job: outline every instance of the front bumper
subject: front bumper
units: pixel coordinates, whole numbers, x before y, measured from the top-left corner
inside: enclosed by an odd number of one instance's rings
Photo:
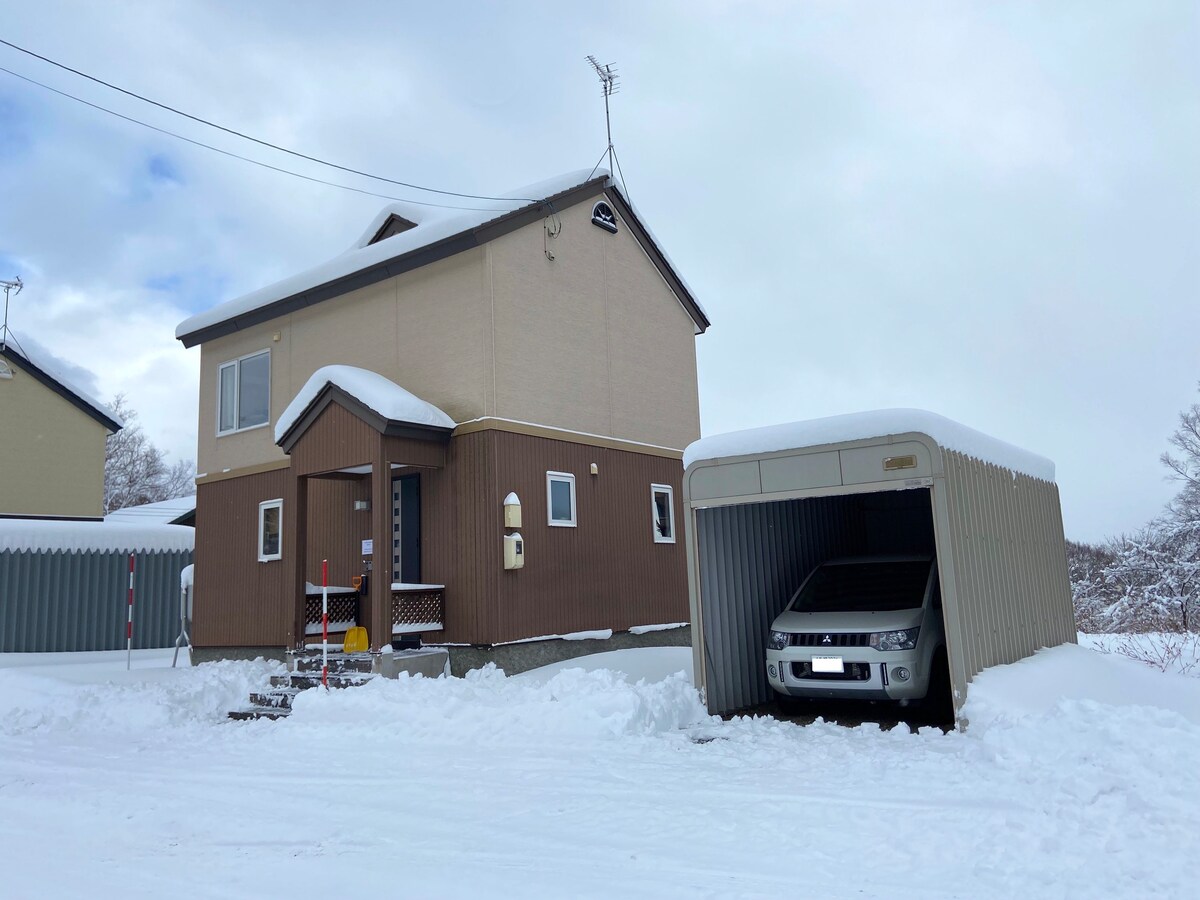
[[[915,700],[924,698],[928,690],[929,666],[922,662],[919,649],[908,651],[880,651],[864,647],[841,647],[823,650],[809,647],[791,647],[781,650],[767,650],[766,667],[768,679],[773,689],[782,694],[796,697],[887,700]],[[813,656],[829,656],[841,658],[845,672],[841,675],[812,672]],[[908,680],[901,679],[898,669],[908,670]]]

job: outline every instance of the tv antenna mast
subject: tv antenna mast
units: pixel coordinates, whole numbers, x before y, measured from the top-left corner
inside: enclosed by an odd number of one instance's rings
[[[15,276],[13,280],[0,280],[0,286],[3,290],[5,295],[3,324],[0,328],[0,349],[4,349],[11,332],[8,325],[8,319],[10,298],[20,293],[24,285],[19,276]]]
[[[595,71],[600,80],[602,91],[604,97],[607,139],[607,148],[601,159],[608,155],[610,175],[615,175],[619,170],[619,160],[616,160],[612,137],[609,98],[619,91],[619,77],[614,63],[600,64],[592,54],[585,57]],[[593,171],[599,166],[599,161]],[[622,185],[624,180],[622,174]]]

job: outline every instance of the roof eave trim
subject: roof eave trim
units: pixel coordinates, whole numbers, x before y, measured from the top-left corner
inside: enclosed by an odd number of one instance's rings
[[[125,426],[112,418],[102,413],[71,390],[23,356],[16,354],[9,354],[6,349],[0,349],[0,355],[32,376],[38,381],[106,428],[112,434],[119,432]]]
[[[287,314],[374,284],[479,246],[546,216],[547,210],[556,211],[567,208],[603,191],[608,179],[606,175],[597,177],[574,187],[433,243],[365,267],[342,277],[314,286],[258,308],[213,324],[177,336],[186,348],[267,322]]]

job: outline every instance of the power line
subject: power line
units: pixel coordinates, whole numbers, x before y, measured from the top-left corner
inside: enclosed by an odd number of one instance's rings
[[[205,143],[131,117],[48,85],[0,66],[0,71],[54,93],[124,120],[202,148],[267,169],[311,182],[378,198],[406,203],[419,206],[468,211],[495,211],[491,208],[467,207],[413,200],[380,193],[322,179],[279,167]],[[495,198],[500,201],[515,204],[525,202],[524,198]]]
[[[415,190],[466,199],[537,202],[535,198],[513,198],[455,192],[431,188],[412,183],[408,183],[369,173],[312,156],[260,139],[170,106],[81,71],[0,38],[0,43],[39,60],[108,88],[175,114],[235,136],[302,159],[352,174]],[[47,87],[30,79],[24,79],[43,87]],[[102,107],[95,107],[108,112],[113,112]],[[17,74],[5,69],[10,74]]]

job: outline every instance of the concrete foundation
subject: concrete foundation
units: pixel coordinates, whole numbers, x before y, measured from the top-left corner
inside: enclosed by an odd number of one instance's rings
[[[628,632],[615,632],[611,638],[603,640],[566,640],[558,639],[489,646],[449,646],[445,648],[449,653],[452,676],[461,677],[471,670],[480,668],[492,661],[507,674],[511,675],[581,656],[629,648],[665,646],[691,646],[691,626],[682,627],[636,635]]]
[[[253,660],[259,658],[287,662],[286,647],[194,647],[192,651],[192,657],[193,665],[221,660]],[[186,649],[181,649],[181,655],[186,654]]]

